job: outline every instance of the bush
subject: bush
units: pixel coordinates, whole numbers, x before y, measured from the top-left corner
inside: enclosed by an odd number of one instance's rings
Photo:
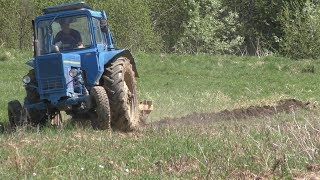
[[[149,6],[151,10],[151,14],[152,22],[155,32],[160,35],[163,46],[162,50],[165,52],[171,52],[175,51],[175,46],[180,38],[182,37],[185,29],[184,23],[189,21],[190,17],[189,18],[188,0],[149,0],[148,6]]]
[[[31,40],[32,30],[31,25],[31,21],[34,15],[33,10],[33,6],[30,0],[26,0],[22,1],[0,1],[0,12],[3,14],[0,17],[0,44],[6,47],[23,49],[31,47],[32,43]]]
[[[234,0],[136,0],[129,1],[119,0],[108,0],[104,1],[86,0],[88,4],[95,9],[108,11],[109,24],[118,48],[125,48],[150,52],[160,51],[169,52],[228,54],[235,54],[264,55],[278,51],[282,55],[297,58],[316,58],[320,57],[319,51],[320,33],[319,1],[305,0],[295,0],[272,1],[256,0],[252,1]],[[0,1],[0,10],[3,14],[0,18],[0,47],[9,48],[32,49],[32,34],[31,21],[36,15],[40,15],[44,7],[73,1],[69,0],[54,0],[42,1],[23,0],[19,1]]]
[[[223,0],[224,6],[230,10],[228,11],[234,11],[238,13],[239,17],[239,22],[243,25],[239,32],[245,39],[242,48],[243,53],[251,55],[265,55],[279,50],[279,44],[278,39],[282,37],[283,32],[281,28],[280,23],[278,18],[282,11],[284,3],[289,0],[276,1],[256,0],[252,1],[236,0]]]
[[[135,50],[150,51],[160,51],[162,46],[159,35],[157,35],[153,29],[152,21],[150,16],[151,12],[146,0],[135,0],[131,1],[113,0],[109,0],[105,3],[101,3],[102,6],[95,8],[100,9],[102,7],[107,11],[110,22],[110,27],[113,33],[114,33],[114,37],[118,47],[124,47]],[[97,3],[93,3],[92,2],[93,6]]]
[[[220,0],[206,0],[200,1],[188,0],[188,6],[190,10],[189,13],[190,20],[184,23],[184,32],[182,36],[178,41],[176,45],[176,49],[178,52],[195,53],[228,54],[234,54],[239,48],[243,41],[242,36],[237,33],[239,28],[238,15],[232,12],[227,12],[223,6]]]
[[[291,2],[286,5],[281,17],[281,21],[284,32],[284,35],[280,42],[281,46],[281,53],[286,56],[294,58],[320,58],[320,13],[319,15],[320,10],[319,6],[309,1],[303,4]]]

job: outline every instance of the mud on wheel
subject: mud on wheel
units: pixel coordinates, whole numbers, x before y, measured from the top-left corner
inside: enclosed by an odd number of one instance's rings
[[[102,86],[96,86],[92,88],[90,92],[94,106],[94,108],[90,114],[92,114],[91,121],[92,127],[95,129],[104,130],[109,128],[110,126],[110,111],[109,102],[107,94],[105,90]]]
[[[107,91],[110,102],[111,116],[111,126],[116,129],[123,131],[129,131],[133,130],[137,128],[139,124],[139,118],[137,96],[136,87],[135,74],[130,63],[129,59],[123,57],[119,57],[114,61],[106,67],[103,77],[103,81],[104,87]]]

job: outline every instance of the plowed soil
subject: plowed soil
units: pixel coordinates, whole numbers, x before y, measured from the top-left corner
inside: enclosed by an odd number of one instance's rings
[[[166,118],[156,122],[148,124],[147,126],[157,127],[168,126],[194,125],[199,124],[206,124],[217,121],[222,120],[234,120],[252,118],[265,117],[269,117],[275,115],[279,113],[289,113],[295,110],[300,109],[310,109],[310,102],[304,102],[294,99],[285,99],[278,102],[277,101],[277,105],[273,106],[268,105],[262,106],[251,106],[247,108],[240,108],[232,110],[224,110],[219,112],[213,113],[195,113],[179,118]]]
[[[275,115],[279,113],[289,113],[295,110],[300,109],[310,109],[311,104],[308,102],[304,102],[294,99],[285,99],[278,102],[277,101],[277,105],[273,106],[268,105],[262,106],[251,106],[247,108],[241,108],[230,110],[224,110],[219,112],[211,113],[195,113],[179,118],[165,118],[159,121],[145,124],[145,128],[151,127],[156,128],[172,126],[175,127],[186,125],[194,126],[199,125],[208,124],[219,121],[224,120],[238,120],[243,119],[265,117],[269,117]],[[10,128],[7,124],[0,124],[0,133]]]

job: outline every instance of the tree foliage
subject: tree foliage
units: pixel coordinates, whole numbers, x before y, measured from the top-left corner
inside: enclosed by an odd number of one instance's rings
[[[231,12],[227,12],[223,6],[220,0],[190,0],[186,3],[190,10],[188,14],[189,16],[189,20],[183,24],[184,31],[181,37],[178,41],[176,45],[176,50],[181,52],[194,53],[199,53],[199,52],[216,54],[235,53],[238,49],[238,47],[242,44],[243,38],[237,33],[240,28],[240,24],[238,21],[238,17],[237,13]]]
[[[32,34],[32,29],[30,23],[34,15],[33,10],[34,8],[30,0],[22,0],[20,1],[0,1],[0,10],[1,14],[0,19],[0,45],[2,46],[14,48],[19,48],[21,49],[27,47],[31,47],[32,43],[30,34]]]
[[[167,52],[171,52],[175,51],[175,47],[180,38],[182,38],[185,28],[184,23],[189,21],[190,18],[187,0],[161,0],[163,1],[155,0],[150,0],[148,5],[149,5],[151,12],[152,24],[155,30],[161,37],[162,42],[163,46],[163,51]]]
[[[107,11],[110,22],[110,26],[114,35],[118,47],[126,47],[132,49],[147,51],[159,51],[161,48],[160,38],[158,34],[154,31],[150,14],[151,12],[149,7],[147,4],[148,0],[134,0],[130,1],[122,0],[109,0],[105,3],[101,3],[101,6],[96,7],[97,9],[101,9],[101,7]]]
[[[318,48],[319,36],[319,0],[285,0],[281,1],[275,0],[153,0],[108,0],[104,1],[86,0],[88,4],[95,9],[107,11],[109,24],[118,47],[152,52],[156,51],[189,53],[236,54],[256,55],[260,56],[274,53],[297,58],[305,57],[318,58],[320,54]],[[74,2],[70,0],[49,0],[45,1],[31,0],[17,0],[13,1],[5,0],[0,2],[0,46],[4,47],[32,49],[32,35],[31,20],[42,13],[42,8],[62,3]]]
[[[316,58],[320,57],[320,13],[320,6],[319,8],[315,2],[307,1],[304,3],[291,2],[286,4],[283,12],[281,17],[281,21],[284,34],[280,42],[281,48],[281,54],[291,57],[296,58]]]
[[[232,10],[238,13],[241,22],[243,26],[240,33],[246,38],[242,47],[243,51],[249,54],[255,55],[259,55],[267,53],[270,51],[275,51],[279,48],[279,44],[276,37],[282,37],[282,32],[278,18],[281,13],[283,6],[284,1],[272,0],[224,0],[224,5],[230,10]]]

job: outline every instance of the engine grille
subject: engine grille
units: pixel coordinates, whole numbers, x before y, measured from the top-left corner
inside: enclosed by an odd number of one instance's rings
[[[64,76],[62,60],[60,58],[54,57],[50,57],[52,58],[40,59],[37,62],[39,76],[39,80],[40,86],[42,91],[56,90],[65,88],[64,87]]]
[[[46,79],[41,79],[40,82],[42,86],[42,89],[43,91],[55,89],[62,89],[63,87],[63,80],[60,78],[48,78]]]

